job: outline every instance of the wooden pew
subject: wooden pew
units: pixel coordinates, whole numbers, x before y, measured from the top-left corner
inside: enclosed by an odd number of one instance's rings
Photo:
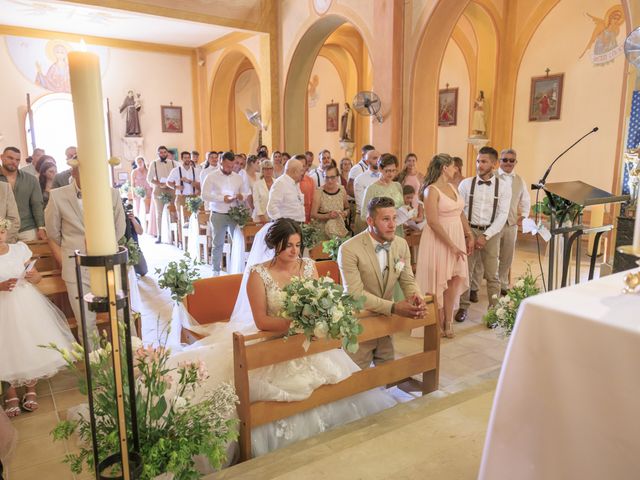
[[[440,337],[437,319],[437,306],[432,296],[427,295],[428,313],[422,320],[410,319],[393,315],[389,317],[374,315],[360,317],[365,331],[358,337],[361,342],[424,326],[424,341],[422,351],[367,369],[356,372],[346,379],[336,384],[324,385],[315,390],[310,397],[302,401],[288,402],[259,401],[251,402],[249,396],[249,374],[251,370],[340,347],[340,342],[335,340],[314,340],[306,353],[303,347],[304,335],[296,335],[285,340],[281,335],[266,332],[260,332],[246,336],[238,332],[233,334],[235,388],[240,401],[237,409],[240,421],[240,461],[251,459],[251,429],[343,398],[381,386],[398,384],[417,374],[422,374],[421,390],[425,394],[438,389],[439,373],[439,353]]]

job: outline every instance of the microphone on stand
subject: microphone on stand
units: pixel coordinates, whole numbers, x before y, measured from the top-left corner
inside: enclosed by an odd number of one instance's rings
[[[550,173],[552,168],[557,161],[565,154],[585,138],[593,133],[597,132],[599,129],[599,127],[595,127],[580,138],[559,155],[553,161],[549,166],[542,177],[537,184],[532,184],[531,186],[532,190],[542,189],[546,183],[546,179]]]

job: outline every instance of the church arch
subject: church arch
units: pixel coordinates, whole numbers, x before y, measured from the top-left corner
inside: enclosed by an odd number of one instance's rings
[[[239,138],[236,131],[236,119],[238,112],[235,102],[235,92],[236,84],[242,73],[248,70],[254,70],[258,81],[258,92],[262,81],[257,63],[250,51],[240,45],[236,45],[225,50],[214,67],[214,73],[210,88],[210,95],[209,110],[211,130],[211,147],[219,150],[230,149],[246,148],[246,142],[238,143]],[[258,111],[261,105],[257,104]]]
[[[343,25],[347,24],[348,20],[340,15],[331,14],[320,18],[305,31],[298,41],[287,72],[284,88],[283,103],[283,148],[292,153],[305,151],[307,145],[307,91],[312,71],[317,58],[330,36]],[[362,39],[362,55],[367,57],[369,70],[371,71],[367,43],[361,29],[356,24],[351,24]],[[336,60],[342,56],[332,44],[330,48],[325,50],[325,57],[336,61],[338,69],[344,64]],[[357,79],[358,90],[368,83],[363,80],[364,74],[362,68],[357,68]],[[355,58],[353,49],[346,46],[340,48],[353,59],[356,65],[363,63],[360,58]],[[363,134],[362,119],[357,119],[356,124],[356,133],[358,141]],[[349,92],[352,88],[345,88],[345,92]]]

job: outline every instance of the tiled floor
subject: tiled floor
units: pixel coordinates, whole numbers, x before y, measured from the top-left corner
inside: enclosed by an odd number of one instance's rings
[[[484,326],[481,321],[487,302],[483,287],[480,293],[480,302],[471,306],[468,321],[454,325],[457,336],[453,339],[443,339],[441,345],[441,358],[440,391],[417,401],[402,405],[396,413],[386,412],[371,421],[387,445],[395,445],[399,452],[406,447],[400,439],[411,438],[411,430],[428,434],[433,456],[418,454],[412,461],[403,454],[403,466],[399,466],[395,478],[426,478],[416,473],[429,471],[438,478],[474,478],[476,474],[494,388],[506,347],[506,340]],[[8,467],[10,480],[63,480],[75,478],[61,461],[72,447],[63,442],[53,442],[49,433],[59,420],[66,418],[66,409],[83,402],[84,398],[75,387],[75,379],[66,371],[49,380],[40,382],[38,388],[40,409],[33,413],[24,413],[13,421],[19,435],[17,447]],[[353,448],[357,448],[358,429],[369,424],[365,420],[291,447],[284,452],[265,456],[261,461],[273,466],[273,476],[267,477],[249,473],[252,463],[232,468],[223,478],[341,478],[323,475],[321,455],[317,457],[315,467],[301,470],[291,469],[294,463],[280,460],[291,454],[300,457],[301,451],[318,443],[333,448],[341,442],[354,441]],[[159,289],[151,277],[139,281],[141,297],[149,308],[143,309],[143,337],[146,342],[154,342],[170,314],[172,304],[168,294]],[[150,238],[143,237],[143,247],[152,275],[154,268],[182,256],[178,250],[166,245],[154,245]],[[535,243],[527,243],[517,250],[513,270],[513,279],[526,270],[527,263],[531,263],[534,271],[538,271]],[[395,337],[396,349],[401,354],[419,349],[421,340],[403,334]],[[422,409],[416,424],[406,431],[399,428],[397,419]],[[351,478],[385,478],[379,469],[374,476],[364,470]],[[350,448],[354,455],[363,455],[364,450]],[[210,269],[202,266],[202,275],[209,275]],[[235,472],[246,472],[236,477]],[[460,456],[467,459],[460,463]]]

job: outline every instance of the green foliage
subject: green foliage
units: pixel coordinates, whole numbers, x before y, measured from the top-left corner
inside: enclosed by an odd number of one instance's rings
[[[172,195],[166,192],[162,192],[158,197],[163,205],[167,205],[167,204],[171,203],[172,199]]]
[[[133,191],[134,195],[140,198],[145,198],[146,196],[146,192],[145,188],[140,186],[137,186],[133,188]]]
[[[540,289],[537,284],[537,277],[533,276],[530,265],[528,265],[526,273],[522,276],[518,278],[513,287],[508,290],[506,295],[500,298],[495,306],[490,307],[488,311],[483,318],[487,325],[497,327],[506,337],[510,336],[514,326],[520,304],[526,298],[536,295],[540,293]]]
[[[246,206],[241,204],[242,205],[235,206],[230,208],[228,214],[231,219],[238,225],[242,227],[242,226],[246,225],[251,218],[251,214],[250,210]]]
[[[333,239],[327,240],[323,242],[323,253],[329,254],[332,260],[337,261],[338,253],[340,247],[345,241],[349,239],[349,237],[334,237]]]
[[[193,283],[195,280],[200,278],[200,274],[197,268],[201,263],[196,260],[192,261],[189,254],[185,253],[184,258],[177,262],[175,261],[170,262],[163,270],[156,268],[155,272],[159,275],[158,284],[161,288],[168,288],[171,292],[171,297],[174,301],[179,302],[183,300],[187,295],[192,294],[194,290]]]
[[[225,460],[227,444],[237,438],[237,422],[233,414],[238,400],[233,387],[227,383],[205,393],[203,400],[196,404],[191,399],[202,386],[208,374],[203,362],[182,363],[176,368],[168,367],[170,351],[162,347],[143,347],[141,340],[133,336],[132,343],[139,436],[143,466],[141,480],[150,480],[165,472],[172,472],[177,480],[197,479],[201,476],[195,467],[193,456],[206,455],[214,468],[219,468]],[[93,343],[101,347],[91,352],[90,361],[94,390],[94,402],[97,437],[101,456],[105,457],[119,451],[119,443],[115,397],[115,385],[112,364],[113,349],[105,337],[95,337]],[[63,462],[68,464],[73,473],[80,474],[85,466],[93,472],[93,454],[91,446],[91,429],[89,419],[82,416],[80,420],[62,421],[51,431],[54,441],[67,440],[77,431],[80,441],[80,452],[66,455]],[[71,352],[51,344],[45,347],[58,351],[80,380],[85,374],[78,370],[76,360],[84,357],[84,349],[75,343]],[[123,367],[124,390],[128,392],[128,380]],[[125,409],[129,412],[129,397],[125,396]],[[131,431],[127,433],[131,442]]]
[[[355,315],[364,305],[364,297],[356,298],[346,293],[341,285],[334,283],[330,276],[318,279],[305,279],[296,277],[283,290],[285,296],[281,316],[292,321],[287,335],[302,333],[310,340],[315,337],[324,338],[341,339],[343,347],[348,352],[355,353],[358,349],[357,337],[364,329]]]
[[[572,221],[582,212],[584,207],[564,199],[552,193],[553,201],[556,207],[554,213],[558,219],[563,218]],[[547,216],[551,216],[552,208],[549,202],[549,198],[545,195],[542,201],[536,203],[533,208],[533,213],[541,213]]]
[[[307,224],[301,224],[302,234],[302,243],[304,247],[310,250],[317,246],[319,244],[321,236],[321,231],[317,224],[313,223]]]
[[[127,265],[132,266],[136,266],[140,261],[141,255],[141,251],[139,246],[132,237],[128,239],[124,236],[119,240],[119,245],[126,247],[128,250],[128,260]]]
[[[189,211],[193,213],[197,213],[203,203],[203,199],[197,196],[191,196],[186,198],[185,203],[185,204]]]
[[[128,194],[131,188],[129,181],[127,181],[121,185],[119,189],[122,196],[128,196]]]

